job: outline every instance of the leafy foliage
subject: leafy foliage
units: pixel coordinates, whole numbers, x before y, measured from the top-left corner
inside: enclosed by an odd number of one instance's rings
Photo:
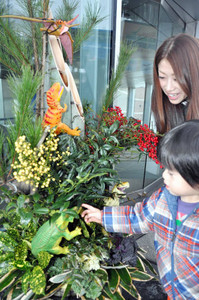
[[[104,198],[116,196],[109,190],[113,185],[121,182],[114,168],[119,159],[119,154],[124,148],[124,141],[125,127],[130,125],[119,110],[108,110],[100,117],[89,118],[86,122],[86,134],[84,138],[70,136],[62,133],[58,138],[53,135],[45,136],[42,151],[47,153],[41,155],[40,149],[35,150],[33,157],[25,155],[27,148],[19,151],[13,146],[19,147],[18,143],[14,144],[15,140],[20,141],[21,134],[27,137],[28,144],[28,151],[32,151],[38,142],[39,132],[41,137],[41,124],[37,124],[34,119],[33,108],[30,100],[38,85],[38,77],[32,77],[31,83],[25,84],[27,77],[31,78],[31,70],[24,68],[22,77],[17,83],[19,92],[15,95],[20,102],[24,103],[24,107],[16,101],[16,126],[11,123],[7,133],[9,152],[9,160],[21,161],[21,165],[17,164],[17,172],[21,171],[27,159],[28,167],[34,159],[38,165],[42,156],[48,157],[48,173],[46,177],[50,178],[48,185],[41,185],[45,178],[35,175],[41,184],[37,185],[25,176],[23,180],[33,185],[35,191],[25,194],[22,187],[14,193],[5,186],[1,188],[1,205],[7,205],[0,212],[0,278],[0,290],[3,300],[7,297],[22,299],[22,297],[47,298],[62,287],[64,298],[72,292],[85,299],[101,299],[105,297],[111,299],[123,299],[121,288],[127,290],[130,295],[139,298],[139,294],[133,284],[133,280],[149,280],[153,277],[147,273],[146,267],[155,273],[151,265],[144,257],[141,251],[135,247],[137,254],[137,263],[133,265],[121,257],[121,250],[119,254],[121,259],[113,262],[112,257],[118,254],[117,245],[114,236],[110,235],[100,226],[96,224],[86,224],[81,217],[81,203],[92,204],[100,208],[104,205]],[[76,236],[69,241],[62,239],[61,247],[67,247],[70,252],[66,255],[58,255],[41,250],[36,258],[31,251],[31,244],[34,237],[42,225],[52,217],[71,209],[75,209],[78,213],[74,220],[70,225],[70,231],[77,227],[81,228],[81,237]],[[2,132],[0,147],[4,145],[5,136]],[[132,131],[132,141],[136,144],[135,131]],[[27,95],[23,95],[23,89],[28,88]],[[137,131],[142,126],[138,123],[135,127]],[[27,122],[33,122],[29,128]],[[50,141],[49,147],[44,146]],[[14,175],[11,169],[10,176]],[[35,125],[37,129],[34,136]],[[14,187],[16,182],[12,181]],[[22,124],[26,124],[25,128]]]
[[[138,142],[135,136],[135,130],[141,128],[139,123],[132,130],[132,139],[128,145],[127,141],[126,130],[131,128],[131,124],[115,111],[108,111],[108,106],[112,103],[114,94],[118,87],[121,75],[133,51],[124,47],[118,69],[111,82],[105,101],[105,109],[99,117],[94,116],[86,119],[86,133],[85,138],[70,136],[62,133],[56,140],[56,148],[46,147],[46,142],[54,137],[42,136],[41,121],[34,118],[34,108],[31,102],[39,86],[40,76],[28,67],[20,69],[21,79],[14,77],[9,80],[16,98],[15,107],[15,122],[9,125],[7,132],[1,131],[0,140],[3,161],[0,165],[0,170],[2,183],[0,191],[1,195],[0,205],[5,206],[0,211],[0,288],[1,298],[20,299],[47,299],[59,290],[63,291],[63,299],[72,293],[83,299],[124,299],[121,293],[121,288],[127,290],[129,294],[139,299],[139,294],[133,284],[134,280],[149,280],[153,277],[147,273],[146,267],[155,274],[155,272],[150,264],[144,257],[141,249],[134,248],[138,259],[133,265],[122,260],[113,262],[112,258],[118,251],[115,237],[108,233],[100,226],[93,223],[87,225],[81,217],[81,203],[92,204],[100,208],[104,205],[104,197],[115,196],[109,189],[121,181],[114,167],[119,159],[119,154],[125,147]],[[33,239],[41,226],[47,221],[64,212],[72,209],[76,210],[76,215],[68,230],[73,231],[77,226],[81,228],[82,236],[77,236],[69,241],[62,239],[60,243],[61,247],[67,247],[69,251],[68,255],[55,254],[42,250],[37,256],[33,256],[31,245]],[[48,160],[48,172],[43,176],[39,177],[39,171],[34,175],[39,182],[31,180],[25,172],[22,182],[16,182],[17,177],[12,168],[8,171],[9,167],[12,164],[18,175],[26,163],[30,166],[35,160],[38,165],[42,158],[41,151],[36,149],[42,137],[44,138],[42,151]],[[76,51],[79,47],[78,38],[81,42],[99,20],[99,9],[88,6],[86,22],[75,35]],[[33,158],[25,155],[26,149],[17,152],[18,143],[23,135],[27,141],[29,150],[35,150]],[[29,9],[29,14],[36,14],[41,2],[36,0],[32,13],[24,1],[23,9]],[[26,192],[23,185],[32,184],[33,188]],[[43,185],[45,177],[50,178],[48,184]],[[25,59],[22,54],[23,62],[19,60],[19,64],[25,64]],[[14,191],[10,190],[8,183],[14,187]],[[74,7],[67,12],[73,14]],[[63,1],[66,8],[68,1]],[[26,54],[21,48],[20,53]],[[13,41],[18,37],[13,36]],[[33,28],[29,28],[33,34]]]
[[[119,140],[114,135],[120,124],[115,121],[110,127],[102,125],[98,131],[93,128],[89,129],[85,138],[74,137],[64,134],[60,135],[57,152],[61,153],[67,149],[70,154],[66,160],[62,160],[61,164],[57,161],[51,161],[50,172],[55,180],[49,185],[44,187],[38,186],[37,191],[32,195],[26,195],[19,193],[12,194],[9,190],[2,189],[3,197],[9,199],[6,209],[0,211],[0,224],[4,231],[0,232],[1,257],[0,262],[0,270],[1,280],[0,289],[3,299],[9,294],[14,298],[18,290],[23,295],[31,295],[38,299],[42,296],[46,298],[53,293],[62,288],[65,297],[72,291],[78,296],[88,299],[99,299],[104,296],[112,299],[116,298],[123,299],[119,287],[127,290],[129,294],[138,298],[139,295],[131,280],[149,280],[153,277],[147,273],[141,258],[134,266],[122,261],[110,264],[111,253],[115,253],[116,244],[114,236],[110,235],[100,226],[94,223],[86,224],[80,215],[82,203],[90,203],[100,208],[103,206],[103,200],[106,195],[110,195],[109,187],[120,181],[114,169],[114,165],[117,161],[117,154],[122,149],[119,145]],[[37,258],[31,253],[31,242],[40,226],[52,216],[63,211],[63,210],[76,207],[79,215],[71,225],[71,230],[77,226],[82,228],[82,234],[80,238],[76,237],[69,241],[62,240],[62,247],[67,246],[69,250],[68,255],[57,255],[46,252],[40,252]]]

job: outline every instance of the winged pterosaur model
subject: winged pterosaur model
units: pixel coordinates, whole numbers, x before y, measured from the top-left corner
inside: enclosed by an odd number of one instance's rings
[[[72,64],[73,56],[73,40],[70,33],[69,32],[69,28],[75,26],[79,25],[77,24],[71,24],[77,19],[78,15],[69,21],[56,20],[48,18],[49,19],[36,18],[32,18],[24,16],[10,15],[2,15],[0,18],[11,18],[25,20],[25,21],[41,23],[44,25],[44,28],[40,28],[40,30],[45,32],[50,35],[58,36],[65,50],[70,63],[71,64]]]

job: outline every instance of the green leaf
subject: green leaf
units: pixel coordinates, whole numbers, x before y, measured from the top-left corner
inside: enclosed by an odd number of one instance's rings
[[[111,269],[109,270],[108,271],[108,280],[109,278],[108,284],[111,292],[114,293],[118,288],[118,287],[120,280],[119,274],[117,273],[115,269]]]
[[[97,143],[92,140],[90,140],[90,144],[92,145],[95,150],[95,151],[99,151],[99,147],[98,143]]]
[[[71,285],[73,284],[67,284],[65,290],[61,299],[62,300],[64,300],[70,291],[71,289]]]
[[[115,292],[113,295],[109,288],[107,284],[106,284],[103,289],[104,294],[110,298],[108,299],[117,300],[125,300],[125,299],[119,292]]]
[[[108,151],[114,149],[115,147],[111,145],[107,144],[104,144],[102,147],[102,149],[104,149]]]
[[[106,156],[107,155],[107,151],[105,149],[101,148],[100,149],[100,153],[102,156]]]
[[[16,277],[21,273],[20,270],[13,269],[15,270],[12,270],[1,278],[0,281],[0,292],[2,291],[9,286]]]
[[[137,270],[133,272],[130,272],[132,280],[139,281],[148,281],[154,278],[154,277],[144,272],[142,272]]]
[[[122,288],[132,296],[137,299],[141,299],[137,290],[135,286],[131,283],[131,285],[126,284],[125,282],[121,281],[120,285],[121,285]]]
[[[118,273],[122,281],[126,283],[127,285],[131,285],[132,279],[131,281],[131,276],[127,268],[121,268],[123,269],[118,269],[116,270]]]
[[[45,208],[39,205],[35,205],[34,209],[34,213],[36,214],[40,214],[40,215],[44,214],[48,214],[49,213],[49,209],[47,208]]]
[[[29,270],[23,275],[22,280],[22,289],[24,293],[27,293],[28,288],[31,280],[31,276],[32,276]]]
[[[81,219],[79,219],[81,226],[83,235],[87,238],[91,237],[90,236],[89,231],[88,231],[84,221]]]
[[[157,272],[156,271],[147,259],[139,252],[137,252],[138,259],[140,257],[143,262],[149,269],[153,274],[157,275]]]
[[[56,195],[53,194],[52,194],[48,195],[48,197],[46,199],[47,204],[48,203],[52,203],[54,200],[54,196]]]
[[[34,293],[38,295],[43,294],[44,294],[44,290],[46,285],[46,280],[45,275],[43,271],[40,266],[35,266],[32,273],[31,283],[30,281],[30,287]]]
[[[109,137],[109,141],[112,141],[116,143],[116,144],[120,144],[119,143],[118,139],[114,136],[110,136],[112,137]]]
[[[112,135],[119,127],[119,121],[115,121],[110,127],[109,130],[109,134]]]
[[[19,208],[23,208],[26,197],[25,199],[25,195],[20,195],[17,200],[17,204]]]
[[[39,193],[35,193],[34,195],[33,193],[33,198],[34,202],[38,202],[40,200],[41,196]]]
[[[90,166],[92,160],[90,159],[86,161],[79,167],[75,169],[78,171],[76,172],[80,173],[84,170],[89,166]]]
[[[21,241],[15,248],[15,260],[24,261],[26,260],[28,253],[28,247],[26,242],[25,241]]]
[[[19,214],[21,218],[21,224],[27,225],[31,220],[33,216],[34,215],[30,212],[27,212],[24,208],[20,208],[18,211]]]
[[[12,202],[11,202],[7,204],[5,209],[7,210],[5,211],[9,211],[13,208],[17,208],[17,207],[16,203]]]
[[[75,210],[73,209],[67,209],[64,213],[67,215],[73,216],[75,218],[79,218],[79,216]]]
[[[86,296],[88,299],[92,298],[90,299],[95,299],[100,296],[102,289],[102,288],[101,284],[99,280],[94,279],[94,280],[91,281],[88,286],[86,290]]]
[[[73,271],[70,271],[60,274],[54,276],[49,279],[50,282],[58,284],[56,283],[62,283],[65,279],[67,274],[71,273]]]
[[[146,272],[146,269],[144,264],[141,258],[137,255],[137,261],[136,265],[137,269],[139,269],[141,271]],[[130,271],[130,268],[129,269]]]
[[[16,245],[16,241],[5,232],[0,231],[0,237],[1,247],[4,245],[7,247],[11,248],[12,250],[15,245]]]
[[[101,268],[97,270],[96,269],[95,274],[96,276],[103,280],[103,282],[109,281],[108,280],[108,275],[107,271]]]
[[[40,265],[42,269],[44,269],[48,266],[50,261],[53,256],[53,255],[45,251],[40,251],[37,256],[37,257],[39,264]]]

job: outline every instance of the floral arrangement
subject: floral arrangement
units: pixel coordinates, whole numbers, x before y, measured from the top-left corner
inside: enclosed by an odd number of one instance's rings
[[[140,120],[133,118],[127,118],[122,112],[121,108],[117,106],[107,109],[107,111],[104,111],[101,118],[98,117],[100,123],[101,121],[105,122],[106,126],[110,126],[117,122],[119,123],[118,128],[113,134],[118,138],[120,146],[126,149],[133,147],[131,146],[136,146],[139,152],[146,155],[153,160],[156,164],[160,164],[157,158],[157,147],[158,141],[161,135],[158,134],[151,130],[147,124],[142,125]]]
[[[126,193],[120,193],[118,188],[120,184],[127,187],[126,183],[122,183],[114,167],[119,159],[119,152],[130,147],[137,147],[140,153],[148,155],[155,159],[157,138],[151,130],[136,120],[124,117],[120,109],[116,108],[105,111],[101,116],[91,118],[86,115],[86,134],[84,138],[70,136],[66,134],[55,136],[53,130],[49,132],[42,145],[38,146],[42,136],[41,123],[35,123],[30,103],[36,88],[34,80],[30,80],[30,70],[24,70],[25,73],[20,82],[13,79],[13,87],[18,93],[16,99],[21,100],[21,106],[16,103],[25,113],[16,113],[15,125],[10,124],[7,134],[0,134],[1,163],[0,168],[1,178],[6,178],[1,186],[0,213],[0,299],[47,299],[58,291],[62,291],[62,300],[71,295],[83,299],[124,299],[121,292],[123,288],[134,298],[139,299],[139,292],[134,285],[134,281],[147,281],[153,278],[148,269],[154,274],[156,273],[152,266],[144,257],[144,251],[137,246],[133,237],[120,236],[109,234],[100,225],[93,223],[87,225],[81,217],[81,203],[91,204],[101,209],[107,203],[119,203]],[[69,240],[55,236],[52,242],[68,249],[67,255],[51,252],[51,247],[35,256],[32,247],[33,240],[43,226],[47,226],[46,235],[48,234],[50,225],[72,232],[76,228],[81,228],[81,233]],[[16,182],[29,184],[33,185],[34,193],[26,193],[22,188],[18,189]],[[68,213],[72,222],[55,223],[63,213]],[[27,98],[24,88],[20,90],[17,84],[21,84],[31,92],[31,97]],[[39,243],[47,247],[44,239]],[[132,249],[130,257],[127,249]],[[16,185],[14,191],[9,188]]]
[[[32,147],[24,136],[19,137],[15,144],[16,160],[13,164],[13,176],[18,180],[25,180],[37,187],[33,195],[26,195],[20,192],[12,194],[8,189],[2,189],[2,198],[10,199],[5,210],[0,211],[0,225],[3,229],[0,233],[0,289],[2,300],[8,296],[12,299],[47,299],[57,291],[62,290],[62,298],[72,295],[84,299],[101,299],[105,297],[109,299],[124,299],[121,293],[121,289],[125,289],[130,295],[138,299],[139,294],[132,281],[148,281],[154,277],[148,274],[148,268],[155,274],[157,273],[143,255],[144,251],[138,247],[133,237],[120,237],[108,233],[98,224],[86,224],[81,217],[81,203],[89,203],[101,208],[107,200],[112,198],[118,200],[126,194],[120,193],[115,189],[109,192],[109,186],[122,184],[113,166],[117,163],[117,154],[123,149],[122,142],[130,139],[124,133],[122,126],[132,124],[118,120],[107,126],[107,112],[99,127],[87,126],[87,134],[85,138],[73,137],[63,134],[58,137],[51,131],[41,147]],[[69,241],[63,239],[62,246],[67,246],[70,252],[66,255],[49,253],[43,250],[36,258],[31,252],[31,243],[39,228],[52,217],[59,215],[65,210],[72,211],[75,207],[77,212],[71,226],[81,228],[81,235],[75,237]],[[138,122],[131,130],[132,145],[136,145],[137,138],[133,138],[133,132],[143,135],[142,128]],[[131,245],[131,256],[126,257],[126,249]],[[27,167],[27,172],[23,173]]]

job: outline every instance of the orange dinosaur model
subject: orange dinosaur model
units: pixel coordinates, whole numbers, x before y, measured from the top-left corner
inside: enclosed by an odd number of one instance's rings
[[[60,104],[60,100],[64,89],[58,82],[53,84],[51,88],[47,91],[47,103],[49,107],[45,115],[42,124],[43,128],[44,127],[50,126],[50,128],[56,127],[55,133],[57,134],[64,133],[75,136],[79,136],[80,134],[80,129],[79,131],[77,126],[75,129],[68,128],[70,127],[61,122],[62,113],[66,111],[67,110],[67,106],[68,105],[64,104],[64,109]]]

